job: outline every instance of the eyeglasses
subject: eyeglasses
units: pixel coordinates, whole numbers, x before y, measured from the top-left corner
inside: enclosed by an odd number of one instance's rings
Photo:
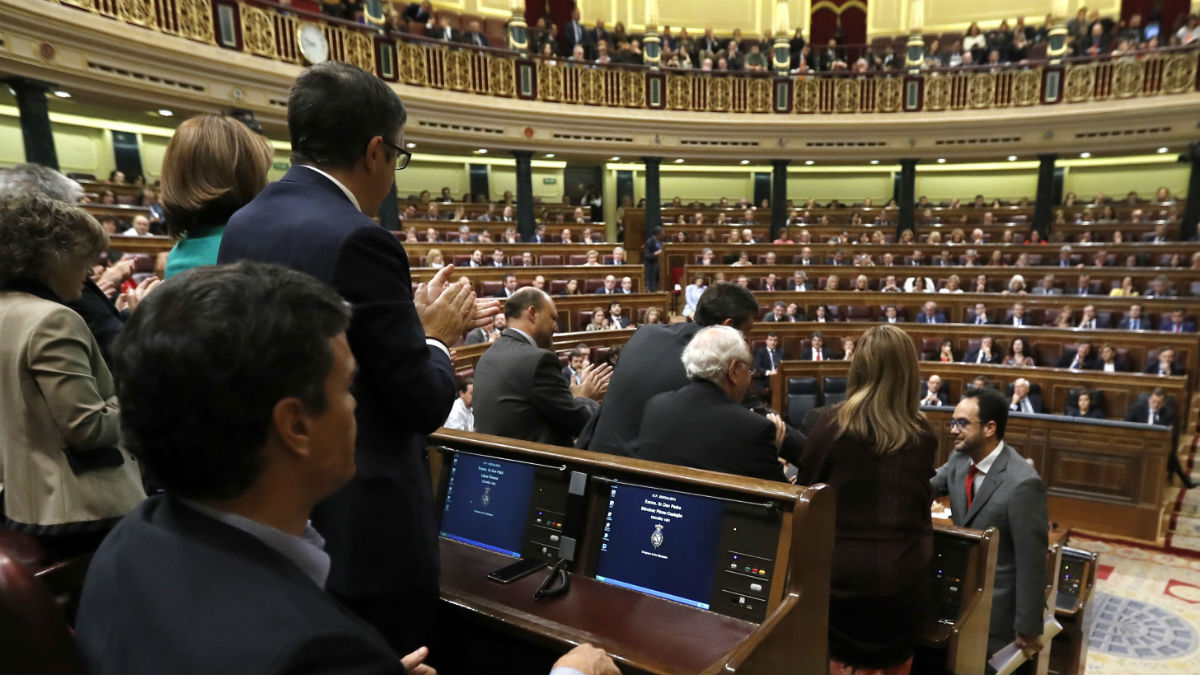
[[[975,420],[970,420],[963,418],[953,418],[948,421],[948,426],[951,431],[960,428],[965,429],[977,421]]]
[[[757,377],[762,374],[759,370],[754,367],[752,363],[743,361],[739,361],[746,369],[748,373],[751,377]]]
[[[395,145],[385,140],[382,141],[385,146],[397,152],[397,162],[395,170],[400,171],[406,168],[412,156],[412,153],[406,149]]]

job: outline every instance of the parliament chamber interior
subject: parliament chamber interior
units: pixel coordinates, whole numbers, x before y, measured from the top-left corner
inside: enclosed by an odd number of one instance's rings
[[[1200,441],[1200,28],[1200,7],[1186,0],[906,1],[453,0],[0,0],[0,650],[0,672],[706,673],[1186,673],[1200,670]]]

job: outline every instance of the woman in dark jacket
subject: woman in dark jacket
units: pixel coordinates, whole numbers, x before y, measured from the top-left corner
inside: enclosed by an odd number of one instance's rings
[[[828,483],[835,488],[838,500],[829,623],[830,673],[865,672],[909,673],[919,633],[928,613],[930,569],[933,543],[930,509],[937,440],[917,405],[920,380],[916,351],[910,338],[896,326],[884,323],[864,333],[850,362],[847,401],[819,416],[800,458],[800,484]]]

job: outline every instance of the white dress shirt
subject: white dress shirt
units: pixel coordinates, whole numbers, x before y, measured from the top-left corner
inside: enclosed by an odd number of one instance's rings
[[[974,481],[972,494],[976,497],[978,496],[980,487],[991,467],[1004,447],[1004,443],[1000,442],[995,449],[984,458],[975,464],[977,472]]]
[[[461,397],[455,399],[450,413],[443,426],[450,429],[469,431],[474,431],[474,421],[473,410],[467,407]]]

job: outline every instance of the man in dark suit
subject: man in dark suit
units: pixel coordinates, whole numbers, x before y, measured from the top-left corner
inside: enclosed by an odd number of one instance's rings
[[[1120,322],[1118,327],[1122,330],[1146,330],[1150,329],[1150,322],[1142,317],[1142,307],[1138,304],[1133,304],[1130,308],[1125,317]]]
[[[1034,468],[1003,440],[1008,418],[1008,406],[1003,396],[991,389],[971,389],[955,408],[951,422],[955,451],[930,481],[936,497],[949,495],[954,526],[978,529],[997,528],[999,540],[988,640],[988,655],[992,654],[1011,642],[1030,653],[1045,647],[1040,642],[1044,624],[1046,572],[1049,518],[1044,484]]]
[[[543,291],[529,287],[520,290],[505,302],[507,328],[479,359],[474,374],[475,387],[474,404],[476,431],[529,441],[569,446],[595,412],[611,376],[611,366],[605,365],[585,365],[579,385],[568,385],[562,376],[557,355],[551,349],[558,316],[554,301]]]
[[[1178,308],[1171,311],[1170,315],[1162,320],[1160,327],[1160,331],[1179,333],[1189,332],[1188,333],[1196,332],[1196,326],[1195,322],[1186,320],[1183,309]]]
[[[492,295],[496,298],[510,298],[518,289],[518,282],[516,274],[512,273],[507,273],[503,275],[501,288]]]
[[[1157,386],[1145,400],[1139,400],[1130,407],[1124,419],[1127,422],[1164,426],[1174,428],[1175,414],[1175,408],[1167,398],[1165,390]],[[1176,453],[1173,451],[1168,454],[1168,461],[1167,468],[1169,473],[1179,476],[1184,486],[1189,489],[1197,485],[1184,470]],[[1177,445],[1172,441],[1172,447]]]
[[[963,363],[989,364],[996,364],[1001,362],[1003,357],[999,350],[994,347],[992,336],[985,336],[981,338],[980,347],[974,350],[970,350],[962,360]]]
[[[1169,347],[1165,347],[1159,351],[1157,360],[1147,365],[1144,373],[1165,376],[1171,375],[1175,376],[1182,375],[1185,373],[1184,368],[1175,362],[1175,350]]]
[[[879,317],[879,322],[894,324],[904,322],[904,319],[898,315],[898,309],[894,304],[888,304],[885,308],[883,316]]]
[[[424,24],[428,23],[432,17],[432,4],[427,0],[419,3],[415,2],[409,4],[402,13],[404,18],[408,21]]]
[[[592,59],[596,58],[598,54],[598,48],[601,43],[605,44],[610,53],[615,47],[612,42],[611,36],[605,27],[604,20],[598,19],[594,27],[585,31],[585,41],[588,47],[589,54]]]
[[[598,413],[580,435],[577,447],[593,451],[628,456],[632,455],[632,444],[637,437],[647,401],[656,394],[676,390],[687,384],[688,380],[680,359],[684,348],[701,328],[712,325],[730,325],[748,335],[760,307],[750,291],[735,284],[718,283],[709,286],[697,302],[694,321],[661,325],[645,325],[639,328],[625,345],[605,398]]]
[[[937,307],[936,302],[932,301],[925,302],[921,313],[918,314],[915,320],[918,323],[931,324],[946,323],[945,316],[937,311]]]
[[[427,36],[433,38],[442,40],[446,42],[461,42],[460,32],[451,26],[447,17],[443,16],[437,20],[437,26],[428,32]]]
[[[470,44],[479,47],[488,47],[490,44],[486,36],[483,34],[479,20],[471,20],[468,25],[468,29],[461,37],[461,43]]]
[[[467,333],[464,342],[467,345],[491,342],[498,337],[505,327],[505,318],[502,313],[494,316],[492,324],[473,329]]]
[[[314,276],[336,290],[355,310],[346,336],[361,369],[356,379],[358,429],[355,479],[314,509],[313,524],[324,533],[332,561],[328,589],[387,637],[395,649],[403,654],[426,642],[424,632],[438,599],[437,529],[426,453],[426,435],[442,426],[456,397],[454,374],[447,347],[472,328],[489,323],[498,303],[490,299],[477,308],[468,282],[448,282],[453,266],[443,267],[431,281],[412,290],[407,254],[396,238],[370,218],[391,189],[403,146],[404,107],[393,91],[375,77],[345,63],[329,62],[306,69],[294,83],[288,105],[293,165],[281,181],[269,185],[230,219],[223,236],[218,262],[227,263],[243,259],[279,263]]]
[[[346,335],[351,313],[338,294],[309,276],[277,266],[245,263],[236,266],[185,272],[144,301],[128,323],[116,353],[124,428],[137,439],[140,459],[167,491],[144,501],[112,530],[93,558],[81,600],[76,636],[90,672],[405,672],[384,637],[324,592],[331,561],[309,519],[312,508],[355,476],[355,399],[351,391],[356,366]],[[170,411],[181,405],[211,411],[215,416],[176,416]],[[227,371],[211,369],[207,354],[221,353]],[[425,650],[408,657],[418,663]]]
[[[1018,378],[1013,385],[1013,392],[1010,403],[1010,410],[1016,412],[1020,412],[1032,414],[1039,414],[1045,411],[1042,398],[1039,394],[1031,393],[1031,386],[1028,380],[1024,378]]]
[[[801,360],[825,361],[830,359],[830,353],[824,346],[824,334],[818,331],[812,334],[810,341],[810,347],[802,351]]]
[[[1013,304],[1004,321],[1004,325],[1019,327],[1023,327],[1027,325],[1027,320],[1024,315],[1025,310],[1023,303],[1018,302]]]
[[[1055,367],[1062,368],[1067,368],[1073,370],[1090,370],[1095,368],[1094,357],[1091,344],[1087,342],[1081,342],[1075,351],[1065,351],[1060,357]]]
[[[617,287],[617,280],[615,276],[610,274],[605,277],[603,281],[603,285],[595,291],[595,294],[614,294],[619,293],[619,289]]]
[[[785,351],[779,347],[779,338],[777,333],[771,333],[767,336],[765,345],[757,349],[754,353],[754,368],[756,372],[754,380],[754,387],[756,391],[765,391],[769,389],[769,378],[777,372],[779,365],[786,357]]]
[[[580,344],[575,347],[568,357],[568,361],[567,365],[563,367],[561,371],[563,378],[569,386],[578,385],[582,383],[583,370],[588,360],[589,351],[585,345]]]
[[[810,290],[809,287],[806,273],[802,270],[795,270],[792,278],[789,279],[787,283],[787,289],[793,291],[800,291],[802,292]]]
[[[609,317],[610,327],[614,329],[622,329],[630,327],[631,323],[631,318],[623,314],[623,309],[619,301],[614,301],[610,303],[608,311]]]
[[[565,53],[570,55],[576,45],[585,45],[586,39],[585,30],[580,22],[581,16],[580,11],[577,7],[572,10],[571,18],[563,27],[563,39],[565,43]]]
[[[935,374],[930,376],[926,382],[922,384],[922,390],[920,404],[927,406],[949,406],[949,393],[943,384],[942,378]]]
[[[783,451],[790,430],[777,414],[759,415],[738,404],[750,389],[753,364],[743,336],[734,327],[712,326],[700,330],[683,351],[682,363],[691,382],[676,391],[657,394],[647,403],[634,453],[636,458],[769,480],[785,480],[779,459],[781,452],[795,458],[802,447],[798,432],[792,430],[793,446]]]
[[[795,320],[786,314],[787,305],[782,301],[777,301],[772,305],[772,310],[763,316],[762,322],[792,322]]]

